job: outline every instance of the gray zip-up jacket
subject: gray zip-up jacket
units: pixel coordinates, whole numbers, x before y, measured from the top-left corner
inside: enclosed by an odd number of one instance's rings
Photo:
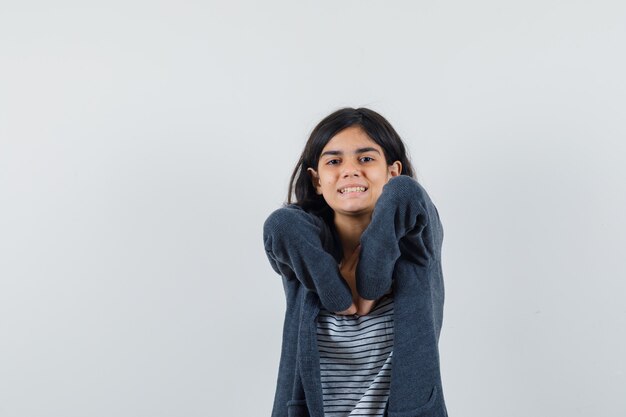
[[[441,259],[443,232],[437,209],[424,189],[414,178],[401,175],[390,179],[385,185],[372,214],[371,222],[361,236],[360,256],[356,271],[357,290],[364,299],[379,299],[392,287],[394,300],[394,340],[390,390],[385,415],[389,417],[447,417],[441,381],[438,343],[443,317],[444,289]],[[342,257],[342,249],[337,236],[321,217],[307,212],[294,203],[280,208],[271,213],[264,224],[264,243],[267,256],[273,269],[282,276],[286,299],[282,346],[272,417],[324,417],[319,358],[316,337],[316,320],[321,306],[335,312],[346,310],[352,303],[351,291],[339,271],[338,263]]]

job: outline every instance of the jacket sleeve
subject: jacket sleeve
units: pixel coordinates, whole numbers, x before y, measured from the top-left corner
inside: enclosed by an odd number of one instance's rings
[[[283,207],[272,212],[265,222],[263,227],[264,243],[267,257],[272,267],[277,273],[284,275],[292,270],[297,279],[308,289],[317,293],[323,306],[330,311],[337,312],[347,310],[352,303],[352,296],[350,288],[341,275],[335,258],[323,248],[321,227],[315,220],[312,215],[303,210],[295,208]]]
[[[423,187],[412,177],[401,175],[391,178],[385,185],[372,214],[371,222],[361,236],[361,250],[356,272],[358,293],[365,299],[374,300],[384,295],[391,288],[393,272],[396,262],[401,256],[412,262],[424,267],[428,266],[431,260],[438,257],[433,232],[442,233],[437,211]]]

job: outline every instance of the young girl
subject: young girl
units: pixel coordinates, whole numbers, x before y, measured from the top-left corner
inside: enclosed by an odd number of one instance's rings
[[[362,415],[398,417],[447,416],[440,376],[438,342],[442,323],[444,294],[441,258],[443,231],[437,210],[426,192],[416,180],[402,140],[387,120],[373,110],[345,108],[328,115],[313,130],[291,178],[287,204],[271,213],[264,224],[264,245],[271,266],[282,277],[286,298],[286,308],[281,355],[272,417],[337,417]]]

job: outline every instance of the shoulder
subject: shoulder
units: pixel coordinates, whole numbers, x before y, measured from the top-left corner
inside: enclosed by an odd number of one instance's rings
[[[289,204],[275,210],[269,215],[264,224],[263,229],[264,240],[267,242],[274,240],[285,240],[291,242],[319,242],[324,250],[332,254],[338,262],[341,260],[341,245],[339,244],[338,237],[333,230],[320,215],[310,212],[295,204]]]
[[[297,204],[288,204],[277,209],[270,213],[264,223],[264,231],[267,233],[276,230],[289,230],[293,231],[300,230],[304,228],[314,228],[318,229],[324,227],[324,220],[318,215],[308,212]]]
[[[316,217],[315,215],[306,211],[301,207],[296,204],[286,204],[270,213],[266,220],[266,223],[271,222],[294,221],[301,220],[305,219],[312,220]]]

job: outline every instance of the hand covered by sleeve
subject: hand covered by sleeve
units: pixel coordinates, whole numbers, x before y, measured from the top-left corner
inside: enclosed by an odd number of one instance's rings
[[[361,236],[361,252],[356,275],[358,292],[363,298],[371,300],[378,299],[388,291],[392,283],[392,277],[396,261],[401,256],[421,266],[427,267],[432,259],[440,257],[439,250],[434,243],[433,233],[443,233],[437,211],[423,187],[412,177],[401,175],[391,178],[385,185],[372,214],[371,222]]]
[[[263,228],[264,244],[267,256],[273,269],[281,275],[294,275],[308,289],[317,293],[323,306],[330,311],[337,312],[347,310],[352,304],[352,296],[350,288],[341,275],[335,258],[323,248],[322,239],[322,219],[311,214],[296,206],[286,206],[273,211],[265,222]]]

